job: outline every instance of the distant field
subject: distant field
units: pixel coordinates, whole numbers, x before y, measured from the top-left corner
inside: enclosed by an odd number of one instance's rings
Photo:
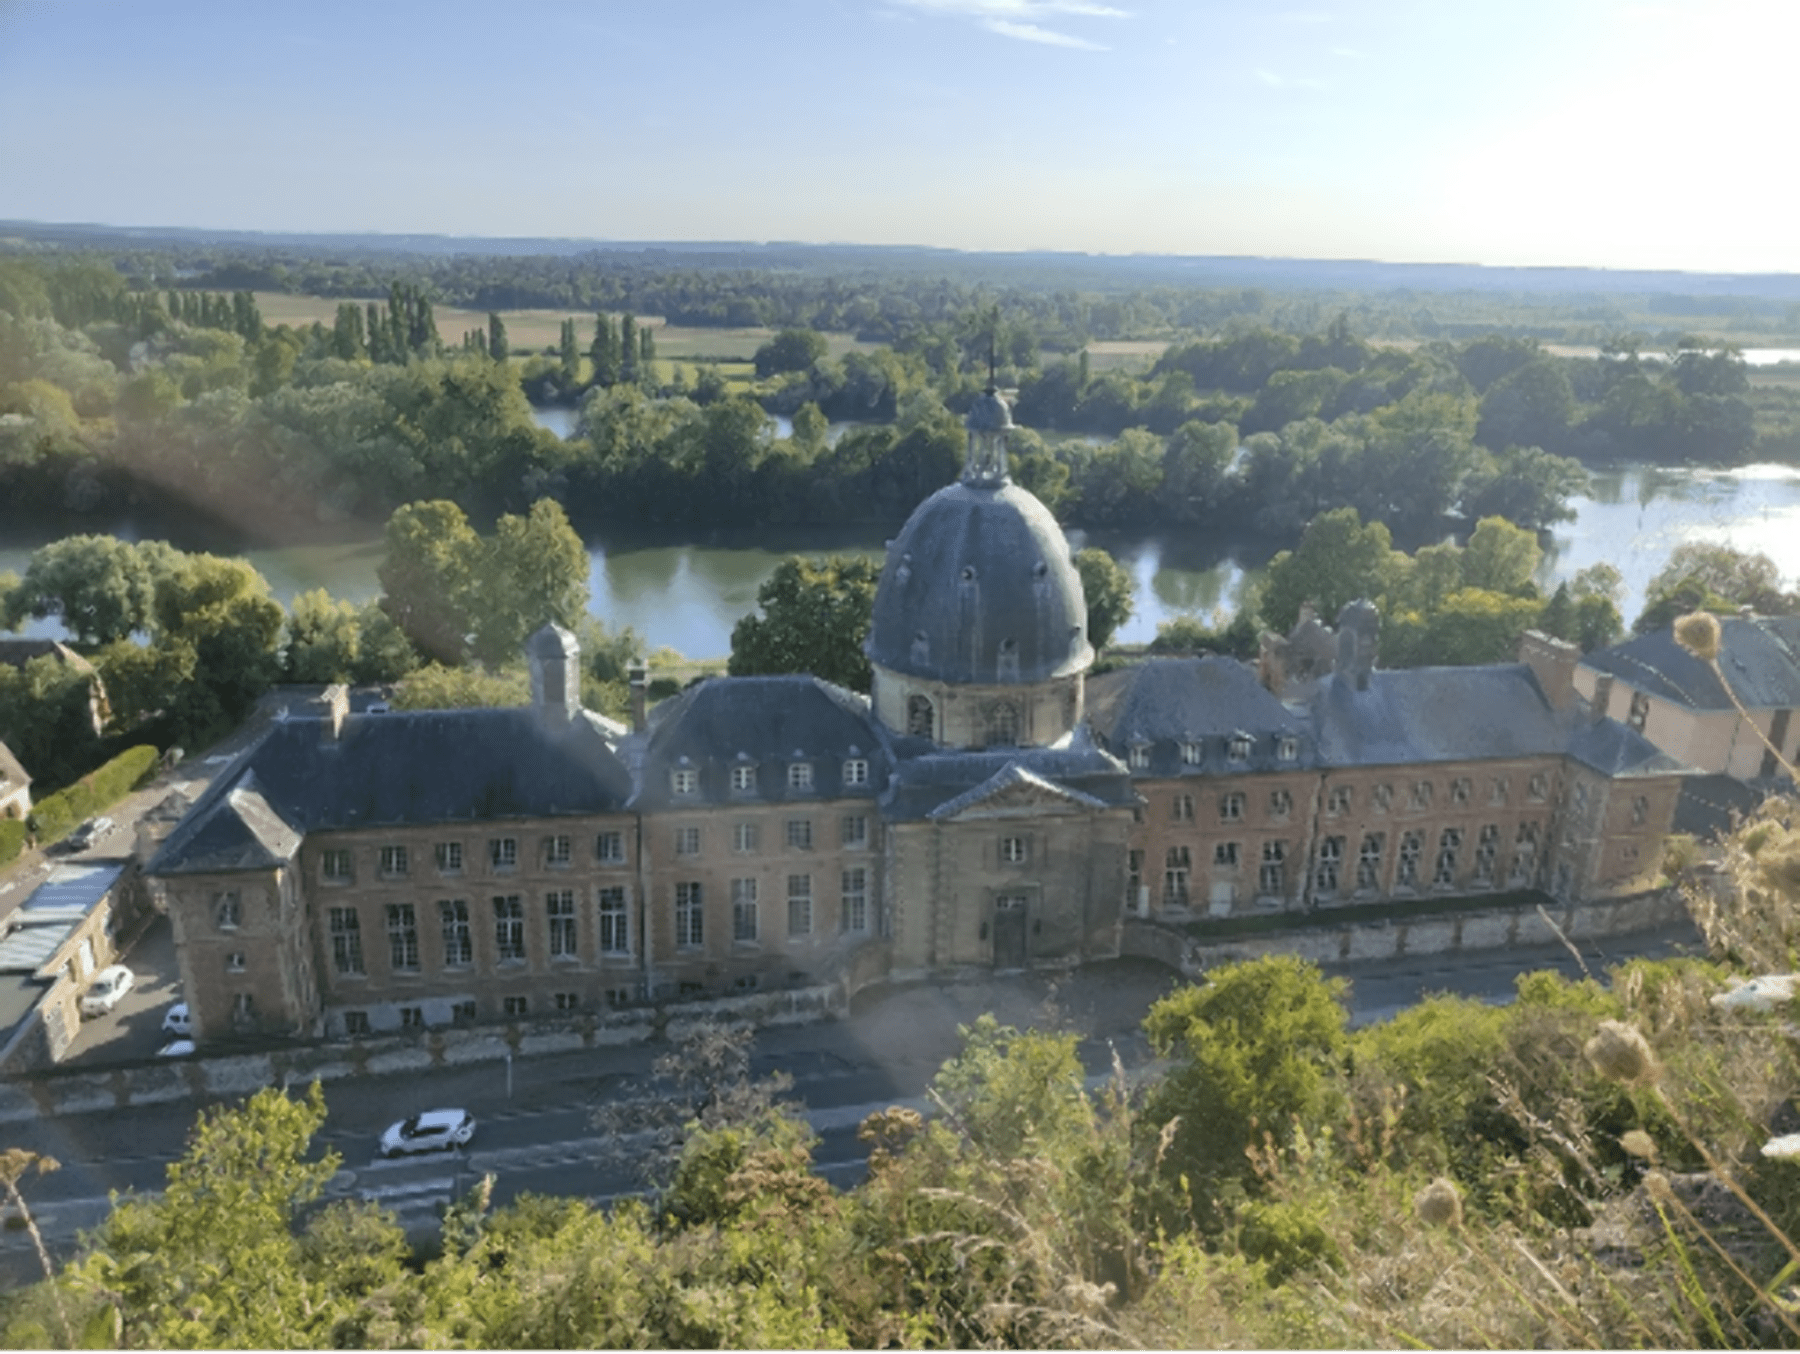
[[[1090,342],[1087,346],[1090,372],[1119,371],[1145,372],[1159,359],[1169,346],[1168,340],[1111,340]]]
[[[661,316],[635,316],[638,326],[653,329],[658,357],[690,363],[704,361],[748,363],[757,348],[775,334],[772,328],[707,328],[668,325]],[[593,312],[534,309],[500,311],[514,352],[558,347],[563,320],[574,318],[584,352],[593,335]],[[316,321],[331,326],[341,299],[258,292],[256,296],[263,318],[271,324],[309,325]],[[457,347],[464,332],[487,327],[487,312],[453,307],[435,307],[434,312],[440,335],[447,346]],[[879,345],[860,342],[848,333],[826,333],[830,354],[837,357],[856,349],[871,349]]]

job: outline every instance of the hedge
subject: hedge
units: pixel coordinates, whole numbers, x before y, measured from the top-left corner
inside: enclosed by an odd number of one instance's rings
[[[0,819],[0,868],[8,864],[20,854],[27,838],[27,825],[22,819]]]
[[[140,745],[131,748],[73,784],[37,803],[29,820],[37,840],[44,844],[58,840],[79,823],[109,807],[138,787],[156,767],[160,754],[154,746]]]

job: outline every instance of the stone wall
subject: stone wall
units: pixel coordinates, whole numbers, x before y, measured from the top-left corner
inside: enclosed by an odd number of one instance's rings
[[[713,1000],[514,1026],[432,1030],[420,1037],[399,1036],[286,1048],[266,1052],[132,1063],[96,1070],[62,1069],[0,1080],[0,1124],[184,1100],[204,1101],[246,1096],[266,1086],[392,1075],[460,1067],[483,1062],[642,1043],[659,1036],[676,1039],[701,1021],[772,1026],[808,1023],[838,1015],[845,1005],[842,989],[834,984],[780,992],[760,992]]]
[[[1290,954],[1320,964],[1380,960],[1400,957],[1515,948],[1556,942],[1555,930],[1536,909],[1494,909],[1395,921],[1349,922],[1342,926],[1309,928],[1218,940],[1195,939],[1177,928],[1132,918],[1125,922],[1122,951],[1125,955],[1153,959],[1195,978],[1209,968],[1277,953]],[[1686,907],[1676,890],[1660,891],[1548,908],[1549,919],[1571,940],[1629,934],[1679,922],[1687,917]]]

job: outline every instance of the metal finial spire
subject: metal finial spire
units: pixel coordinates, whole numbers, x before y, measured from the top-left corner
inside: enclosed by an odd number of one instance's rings
[[[997,357],[996,324],[990,324],[988,361],[989,369],[989,379],[987,390],[991,393],[997,391]]]

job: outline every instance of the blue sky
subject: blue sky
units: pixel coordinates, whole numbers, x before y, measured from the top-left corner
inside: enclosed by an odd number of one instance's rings
[[[1290,6],[1205,0],[543,0],[515,7],[451,0],[229,0],[0,0],[0,218],[276,230],[919,244],[975,249],[1050,249],[1800,272],[1790,134],[1800,5],[1785,0],[1504,0],[1358,0]]]

